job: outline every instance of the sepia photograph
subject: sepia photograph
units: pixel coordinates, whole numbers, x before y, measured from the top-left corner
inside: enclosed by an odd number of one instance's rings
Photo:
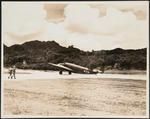
[[[112,118],[148,118],[149,114],[149,1],[100,1],[94,2],[82,1],[62,1],[56,2],[40,1],[30,2],[24,1],[20,2],[14,1],[3,1],[1,5],[2,26],[1,49],[1,75],[1,110],[2,118],[17,118],[46,117],[50,118],[55,117],[77,117],[83,118],[87,117]]]

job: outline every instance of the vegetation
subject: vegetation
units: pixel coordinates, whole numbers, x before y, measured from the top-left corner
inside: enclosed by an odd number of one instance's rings
[[[48,66],[48,62],[57,63],[65,62],[69,62],[81,65],[92,69],[95,68],[103,70],[106,69],[117,69],[121,70],[125,69],[129,69],[146,70],[146,48],[134,50],[126,50],[119,48],[111,50],[92,51],[90,52],[88,51],[86,52],[74,47],[75,46],[69,46],[68,48],[60,46],[59,44],[54,41],[43,42],[39,41],[35,40],[37,41],[33,41],[27,42],[21,45],[15,45],[8,47],[4,44],[4,66],[7,67],[15,64],[19,68],[33,69],[48,70],[56,70],[55,68],[49,65]],[[26,64],[23,64],[23,61],[26,61]]]

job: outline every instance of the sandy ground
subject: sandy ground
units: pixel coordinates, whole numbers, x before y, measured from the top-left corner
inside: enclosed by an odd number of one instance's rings
[[[79,74],[73,73],[72,75],[68,75],[68,72],[63,72],[63,75],[59,75],[59,72],[57,71],[46,71],[30,70],[25,70],[17,69],[16,72],[16,77],[18,80],[27,79],[83,79],[87,78],[92,79],[106,78],[119,79],[124,79],[122,80],[126,79],[141,80],[146,80],[146,74],[99,74],[101,73],[97,74]],[[8,69],[4,69],[4,73],[3,76],[5,80],[8,79]]]
[[[21,115],[28,116],[107,116],[146,116],[146,75],[132,75],[110,74],[86,75],[81,74],[77,74],[67,75],[69,74],[60,75],[56,72],[50,72],[27,70],[17,70],[17,79],[7,79],[8,75],[6,70],[4,70],[3,79],[3,87],[4,91],[3,96],[3,114],[10,117],[15,116]]]
[[[115,79],[117,80],[109,79],[61,79],[54,80],[4,80],[4,115],[21,115],[44,116],[123,116],[121,115],[128,116],[145,116],[146,112],[146,81],[142,80],[123,80]]]

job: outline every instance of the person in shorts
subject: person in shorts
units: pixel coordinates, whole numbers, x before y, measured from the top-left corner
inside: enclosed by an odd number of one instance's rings
[[[11,78],[11,80],[13,76],[12,75],[12,71],[13,73],[12,65],[9,69],[9,74],[8,79]]]
[[[15,80],[16,78],[16,74],[15,76],[16,72],[16,66],[14,65],[12,69],[12,74],[14,78]]]

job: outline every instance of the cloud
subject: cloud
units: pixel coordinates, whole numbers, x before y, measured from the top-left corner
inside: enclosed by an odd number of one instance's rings
[[[45,36],[46,36],[45,40],[54,40],[60,44],[60,45],[65,46],[67,47],[68,45],[67,40],[70,33],[68,33],[70,32],[66,30],[64,26],[64,23],[47,23],[47,28],[45,34],[46,32]]]
[[[128,48],[132,49],[133,47],[135,48],[139,48],[148,47],[148,27],[147,23],[149,22],[143,21],[136,21],[134,24],[125,31],[121,32],[118,35],[117,33],[118,44],[120,44],[120,47]]]
[[[11,32],[20,35],[31,34],[29,33],[35,32],[42,28],[44,26],[45,22],[44,23],[45,15],[45,11],[43,10],[43,6],[42,4],[32,3],[16,3],[8,2],[7,4],[3,4],[3,17],[4,31]]]
[[[101,36],[90,33],[86,34],[74,33],[72,33],[69,38],[69,40],[67,40],[69,45],[73,44],[74,46],[86,51],[88,50],[89,51],[94,50],[109,49],[115,48],[117,47],[116,44],[115,38],[110,36]]]
[[[59,21],[63,19],[64,19],[64,9],[66,5],[67,4],[58,4],[52,3],[54,4],[49,3],[45,3],[44,6],[45,11],[46,9],[46,19],[51,22],[51,21],[56,22],[54,21]]]
[[[122,30],[124,30],[135,22],[136,22],[136,18],[135,15],[130,12],[128,12],[124,13],[114,8],[109,8],[108,7],[106,16],[101,17],[100,18],[98,9],[94,8],[92,8],[88,5],[68,5],[65,10],[65,14],[66,18],[65,20],[67,28],[71,31],[76,32],[91,33],[102,34],[111,34],[116,33]]]
[[[92,8],[88,5],[75,5],[71,4],[66,7],[65,12],[66,20],[65,18],[66,28],[71,32],[76,34],[75,36],[73,35],[70,39],[71,42],[76,46],[81,48],[85,50],[90,49],[90,50],[93,48],[97,50],[100,49],[110,49],[118,47],[127,48],[141,48],[146,47],[147,40],[146,35],[147,37],[148,33],[146,30],[147,26],[146,27],[147,22],[145,21],[138,20],[133,12],[130,11],[126,12],[121,11],[112,7],[107,8],[107,11],[105,16],[101,17],[100,13],[99,13],[98,9],[94,8]],[[81,46],[81,42],[83,44],[88,44],[86,45]],[[141,35],[139,37],[138,33],[139,34]],[[134,43],[137,42],[136,44]]]
[[[135,1],[137,2],[133,1],[126,1],[122,2],[118,1],[113,2],[115,1],[111,2],[102,2],[90,4],[88,4],[92,7],[97,8],[99,9],[102,16],[105,16],[106,14],[107,8],[111,7],[119,10],[124,12],[128,12],[128,11],[133,13],[136,17],[138,20],[145,20],[147,16],[147,7],[145,7],[149,4],[148,3],[147,1]]]
[[[45,15],[46,15],[44,10],[43,9],[43,5],[38,3],[34,3],[22,2],[24,3],[16,2],[9,2],[5,3],[5,1],[2,6],[2,12],[3,16],[2,19],[3,25],[3,29],[4,35],[8,35],[7,38],[8,39],[4,39],[4,43],[6,42],[10,45],[12,45],[11,42],[9,44],[6,40],[10,39],[11,40],[13,39],[15,43],[15,39],[17,44],[18,41],[20,43],[31,39],[31,35],[33,37],[40,34],[44,29],[47,23],[45,20]],[[30,38],[30,39],[28,38],[29,36]],[[20,38],[20,42],[19,40]]]
[[[28,41],[35,40],[48,41],[54,40],[63,46],[73,45],[83,50],[92,50],[111,49],[119,47],[124,48],[140,48],[147,47],[148,37],[148,23],[147,19],[138,20],[133,10],[129,10],[129,7],[125,8],[126,12],[119,8],[119,3],[118,8],[111,5],[107,6],[101,7],[101,10],[105,8],[106,10],[105,15],[101,12],[97,3],[97,7],[87,4],[83,4],[79,3],[73,4],[49,4],[46,7],[44,3],[28,3],[30,2],[22,3],[16,3],[8,2],[2,5],[2,9],[3,35],[4,42],[9,46],[18,43],[22,43]]]
[[[74,32],[78,32],[79,29],[79,32],[88,32],[92,26],[94,24],[91,24],[97,21],[95,20],[97,20],[99,16],[99,12],[98,9],[94,8],[92,8],[88,5],[80,4],[72,4],[68,5],[65,9],[64,13],[66,18],[65,20],[66,26],[69,30]]]

